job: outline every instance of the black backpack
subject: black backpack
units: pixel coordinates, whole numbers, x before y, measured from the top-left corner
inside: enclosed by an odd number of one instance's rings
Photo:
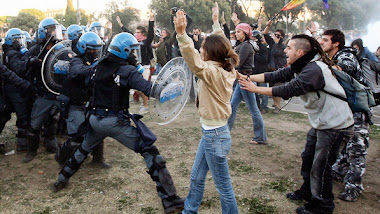
[[[380,63],[378,63],[366,58],[360,59],[360,63],[363,75],[363,77],[367,86],[371,88],[375,101],[376,105],[380,105]]]

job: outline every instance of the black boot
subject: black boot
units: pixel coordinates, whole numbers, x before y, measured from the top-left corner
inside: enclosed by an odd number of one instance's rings
[[[180,196],[175,195],[164,199],[162,199],[162,203],[166,214],[169,213],[182,211],[184,208],[184,203],[185,199],[178,197]]]
[[[37,154],[37,151],[28,151],[26,155],[23,160],[24,163],[30,162],[30,161],[34,159],[34,158]]]
[[[54,137],[50,139],[44,139],[44,144],[47,152],[52,153],[56,153],[58,150],[58,145],[57,141],[55,137]]]
[[[104,155],[104,143],[103,141],[100,143],[93,149],[92,154],[93,158],[92,160],[92,164],[108,169],[109,168],[111,168],[111,165],[105,162]]]
[[[55,193],[65,188],[66,186],[67,188],[68,182],[64,182],[58,181],[55,183],[54,184],[52,188],[53,193]]]
[[[27,138],[23,137],[17,137],[17,152],[21,152],[28,151],[28,145]]]
[[[34,134],[33,137],[28,137],[28,151],[26,155],[23,160],[24,163],[30,162],[30,161],[34,159],[34,158],[37,154],[37,152],[39,145],[40,138],[39,137],[39,133],[40,132],[36,131],[31,132]]]
[[[6,150],[6,148],[5,144],[1,143],[0,144],[0,154],[5,154]]]

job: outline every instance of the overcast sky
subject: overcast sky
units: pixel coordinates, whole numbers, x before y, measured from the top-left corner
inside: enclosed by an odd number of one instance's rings
[[[67,0],[18,0],[14,2],[8,0],[6,4],[3,2],[0,7],[0,16],[16,16],[21,9],[26,9],[33,8],[38,9],[43,11],[47,9],[57,9],[66,8]],[[79,0],[79,6],[87,11],[94,12],[98,12],[104,10],[105,5],[112,0]],[[148,9],[148,6],[151,0],[129,0],[128,2],[134,7],[139,9],[144,10]],[[73,4],[76,9],[77,0],[73,0]]]

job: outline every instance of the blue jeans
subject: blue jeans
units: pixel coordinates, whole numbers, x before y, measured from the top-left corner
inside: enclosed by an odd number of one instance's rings
[[[261,109],[268,109],[268,96],[266,95],[259,94],[255,94],[256,97],[257,95],[257,100],[258,100],[257,104],[259,105]],[[257,83],[257,86],[266,87],[268,87],[267,83]]]
[[[267,139],[267,136],[266,131],[264,126],[264,122],[256,101],[255,93],[250,92],[245,90],[240,89],[240,84],[237,84],[234,90],[233,95],[231,99],[232,113],[228,121],[228,123],[230,130],[232,130],[236,116],[237,111],[240,104],[243,99],[244,99],[249,110],[252,116],[254,132],[254,135],[253,140],[257,141],[259,143],[265,143]]]
[[[304,182],[300,189],[306,196],[311,197],[311,201],[306,206],[307,208],[320,210],[321,212],[328,213],[332,213],[334,209],[334,196],[332,190],[333,186],[332,171],[332,166],[336,161],[341,144],[347,142],[352,138],[353,132],[353,126],[350,127],[345,129],[337,130],[330,129],[326,130],[319,130],[311,128],[307,134],[307,140],[301,155],[302,159],[301,175],[302,175]]]
[[[211,130],[203,130],[203,135],[199,144],[198,148],[192,169],[191,174],[190,190],[185,202],[183,214],[198,213],[198,209],[202,201],[205,184],[205,179],[208,172],[210,169],[217,191],[219,192],[223,214],[238,214],[238,208],[230,177],[227,158],[231,145],[231,138],[229,130],[226,124],[226,126]]]
[[[163,66],[161,64],[157,63],[156,64],[155,70],[153,74],[156,75],[158,75],[161,70]]]

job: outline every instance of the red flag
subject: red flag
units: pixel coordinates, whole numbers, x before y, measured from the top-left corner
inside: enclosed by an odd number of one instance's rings
[[[290,2],[281,9],[281,11],[287,11],[293,9],[297,7],[306,1],[307,0],[293,0]]]

